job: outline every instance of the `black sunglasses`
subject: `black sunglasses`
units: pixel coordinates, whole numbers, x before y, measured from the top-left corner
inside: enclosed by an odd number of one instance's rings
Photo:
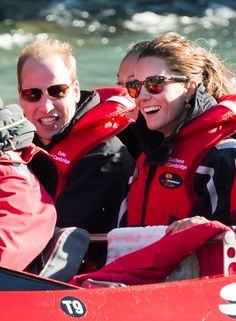
[[[67,96],[69,92],[69,89],[71,85],[63,84],[56,84],[58,85],[53,85],[48,87],[45,91],[48,96],[53,99],[59,99],[63,98]],[[42,96],[43,92],[43,90],[39,88],[32,88],[22,89],[21,87],[20,92],[20,94],[22,98],[26,101],[31,102],[36,102],[40,100]]]
[[[186,82],[189,78],[185,76],[160,76],[156,75],[154,76],[147,77],[144,81],[135,80],[131,81],[125,83],[125,85],[129,94],[132,98],[137,98],[139,95],[141,91],[142,86],[144,85],[147,91],[152,94],[159,94],[163,91],[164,85],[165,80],[170,80],[178,82]]]

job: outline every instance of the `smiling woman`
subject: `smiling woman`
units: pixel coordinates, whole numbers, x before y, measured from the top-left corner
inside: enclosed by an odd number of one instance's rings
[[[135,67],[135,79],[125,84],[129,93],[135,100],[136,107],[140,111],[134,129],[142,141],[142,154],[138,160],[131,184],[128,199],[127,221],[129,226],[144,225],[170,225],[167,231],[176,231],[207,220],[218,220],[228,225],[234,224],[231,195],[235,173],[236,140],[230,137],[236,132],[235,114],[236,108],[236,96],[232,80],[235,76],[226,67],[214,54],[188,40],[183,36],[174,32],[167,32],[149,43],[147,47],[141,52]]]

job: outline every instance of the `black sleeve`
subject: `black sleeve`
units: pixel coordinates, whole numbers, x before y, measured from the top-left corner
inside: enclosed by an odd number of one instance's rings
[[[134,161],[127,149],[120,141],[117,137],[113,137],[105,142],[100,144],[94,149],[82,158],[71,172],[69,176],[68,182],[66,187],[59,197],[56,204],[58,215],[57,225],[61,227],[70,226],[77,226],[85,229],[91,233],[106,233],[116,226],[120,206],[124,192],[128,183],[128,179],[134,165]]]
[[[132,128],[133,128],[133,123],[132,123],[129,125],[123,130],[119,133],[118,132],[117,136],[125,146],[126,146],[133,157],[135,159],[137,159],[139,156],[141,152],[140,145],[140,140]]]
[[[232,225],[231,208],[230,209],[231,202],[231,198],[230,198],[234,180],[235,174],[236,143],[236,142],[233,138],[224,141],[212,148],[205,158],[204,158],[195,175],[194,185],[197,196],[197,200],[192,210],[191,216],[200,215],[212,220],[217,220],[227,225]]]

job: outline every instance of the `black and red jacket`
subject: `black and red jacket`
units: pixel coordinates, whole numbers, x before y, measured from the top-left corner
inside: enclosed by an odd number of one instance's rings
[[[126,147],[116,136],[128,126],[131,122],[125,115],[133,107],[133,103],[124,96],[128,94],[123,88],[112,88],[98,89],[95,91],[86,91],[81,92],[81,99],[75,115],[69,124],[63,128],[61,132],[53,137],[51,144],[44,147],[36,135],[34,142],[48,151],[63,174],[62,181],[56,184],[61,187],[56,199],[56,205],[58,216],[57,224],[59,227],[76,226],[86,229],[89,233],[105,233],[115,227],[123,192],[134,164],[133,158]]]

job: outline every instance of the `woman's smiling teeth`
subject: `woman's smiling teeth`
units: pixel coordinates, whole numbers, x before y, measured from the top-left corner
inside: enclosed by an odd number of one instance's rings
[[[160,107],[158,106],[149,106],[151,107],[146,107],[144,108],[144,112],[147,114],[153,114],[159,111],[160,109]]]
[[[54,124],[59,118],[58,116],[52,116],[48,117],[44,117],[38,120],[42,125],[49,126]]]

